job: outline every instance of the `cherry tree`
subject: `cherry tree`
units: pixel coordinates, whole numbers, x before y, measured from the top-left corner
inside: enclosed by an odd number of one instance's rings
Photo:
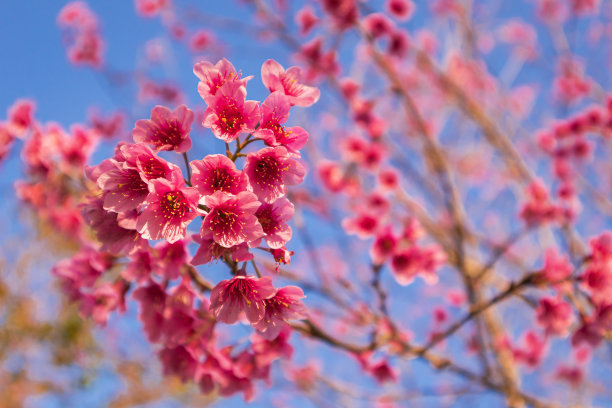
[[[135,0],[134,7],[142,24],[154,24],[162,34],[143,44],[135,68],[116,69],[106,50],[122,46],[104,39],[114,23],[101,20],[97,4],[73,1],[58,9],[57,24],[65,37],[66,57],[78,70],[91,70],[112,98],[116,91],[131,92],[134,101],[68,126],[39,120],[34,99],[15,100],[0,127],[0,160],[19,154],[25,177],[15,182],[13,194],[59,239],[74,243],[74,251],[49,271],[82,318],[103,327],[136,306],[140,327],[165,375],[219,399],[239,394],[246,401],[286,404],[298,395],[318,406],[406,406],[407,401],[453,401],[522,407],[582,406],[607,402],[608,373],[606,350],[612,328],[612,258],[610,154],[612,130],[612,100],[608,88],[612,6],[595,0],[540,0],[529,2],[316,0],[297,3],[280,0],[243,0],[217,10],[170,0]],[[174,61],[175,73],[162,68]]]

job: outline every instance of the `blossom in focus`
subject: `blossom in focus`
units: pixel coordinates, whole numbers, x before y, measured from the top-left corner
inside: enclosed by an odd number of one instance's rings
[[[247,183],[246,177],[242,171],[236,169],[235,163],[226,156],[219,154],[207,155],[203,160],[194,160],[189,163],[193,171],[191,181],[193,185],[203,195],[210,195],[217,191],[219,191],[235,195],[242,191],[246,191]]]
[[[209,102],[209,106],[205,111],[202,125],[207,128],[210,128],[216,137],[228,143],[234,141],[240,134],[253,132],[260,119],[260,113],[257,101],[246,100],[246,88],[238,81],[225,82],[216,92]]]
[[[145,199],[146,207],[138,217],[137,228],[144,238],[155,240],[163,238],[172,244],[186,236],[186,227],[197,215],[197,207],[199,199],[199,195],[196,188],[190,187],[184,187],[184,182],[180,179],[167,180],[163,179],[157,179],[150,182],[149,193]]]
[[[132,132],[135,142],[140,143],[146,143],[152,145],[156,151],[167,150],[171,150],[180,153],[188,151],[191,147],[192,143],[189,135],[194,117],[193,112],[184,105],[177,107],[173,112],[167,108],[159,105],[152,109],[151,120],[143,119],[136,121],[135,129]]]
[[[317,88],[305,85],[300,83],[301,71],[299,67],[291,67],[286,70],[276,61],[270,59],[265,61],[262,67],[261,74],[263,83],[271,92],[278,91],[282,91],[289,98],[289,102],[293,105],[301,106],[305,107],[310,106],[319,100],[320,92]]]
[[[304,305],[300,299],[305,297],[304,293],[299,287],[293,286],[287,286],[277,290],[274,295],[263,300],[265,307],[265,313],[262,318],[254,326],[262,337],[271,340],[277,337],[285,325],[287,320],[294,319],[301,319],[306,318],[307,313]]]
[[[210,105],[217,92],[225,83],[230,82],[234,83],[245,88],[247,81],[253,77],[241,78],[241,74],[237,72],[232,64],[227,59],[223,58],[214,65],[207,61],[201,61],[195,64],[193,71],[200,81],[198,84],[198,91],[206,104]]]
[[[299,160],[289,157],[286,147],[279,146],[277,147],[268,147],[247,155],[244,171],[248,178],[249,184],[255,194],[264,202],[271,203],[286,194],[286,185],[297,185],[303,181],[305,174],[305,169]]]
[[[262,237],[264,233],[261,226],[257,220],[255,213],[261,204],[253,193],[245,191],[234,196],[218,191],[213,194],[205,198],[205,203],[209,210],[202,223],[201,230],[202,237],[205,238],[212,235],[213,240],[223,247],[228,248],[238,245],[245,242],[248,243]]]
[[[257,130],[254,132],[254,136],[263,139],[268,146],[285,146],[290,153],[299,156],[299,150],[304,147],[308,139],[308,133],[300,127],[284,127],[283,125],[288,119],[291,105],[287,96],[280,91],[275,91],[269,95],[262,104],[260,109],[262,116],[261,123]]]

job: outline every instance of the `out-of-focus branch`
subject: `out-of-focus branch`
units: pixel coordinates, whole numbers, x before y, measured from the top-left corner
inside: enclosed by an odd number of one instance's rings
[[[480,126],[487,141],[501,153],[502,158],[513,175],[525,183],[532,181],[534,177],[527,165],[521,157],[508,137],[501,132],[495,123],[476,102],[467,95],[460,86],[436,67],[427,54],[421,51],[417,51],[417,59],[419,66],[429,73],[433,75],[438,82],[441,88],[449,94],[454,99],[457,106],[465,115],[469,117]]]

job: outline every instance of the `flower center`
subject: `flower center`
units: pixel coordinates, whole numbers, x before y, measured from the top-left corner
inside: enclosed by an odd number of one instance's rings
[[[148,157],[140,160],[141,168],[145,176],[149,180],[153,180],[159,178],[165,178],[166,174],[166,170],[160,161],[152,157]]]
[[[162,206],[165,218],[182,218],[188,211],[188,209],[183,196],[181,192],[175,191],[177,192],[169,192],[164,195],[164,199],[162,201]]]
[[[262,157],[258,162],[255,170],[258,182],[261,184],[272,186],[276,186],[282,183],[282,170],[279,165],[279,162],[275,158],[269,157]]]
[[[181,140],[182,134],[179,122],[177,120],[173,120],[161,125],[156,129],[152,138],[152,142],[157,146],[161,146],[166,145],[176,146],[180,144]]]
[[[240,110],[236,104],[232,101],[228,100],[225,105],[222,109],[219,118],[218,125],[224,133],[230,134],[234,134],[238,132],[241,128],[243,123],[243,119],[242,114]]]

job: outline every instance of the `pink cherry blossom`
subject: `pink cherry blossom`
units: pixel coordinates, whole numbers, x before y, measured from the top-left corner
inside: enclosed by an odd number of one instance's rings
[[[192,34],[191,38],[189,40],[189,48],[192,53],[200,53],[210,48],[214,41],[213,35],[209,31],[201,29],[203,30],[199,30]]]
[[[396,18],[401,21],[405,21],[409,20],[414,12],[415,8],[414,3],[410,0],[387,0],[386,5],[387,11]]]
[[[140,248],[143,248],[146,244],[135,229],[129,229],[125,228],[121,225],[117,213],[107,211],[103,207],[104,200],[100,197],[96,198],[92,198],[86,203],[82,205],[82,214],[85,221],[93,230],[98,240],[102,245],[100,249],[115,254],[128,254]]]
[[[149,193],[148,183],[159,178],[169,179],[183,182],[180,170],[176,165],[169,163],[155,155],[147,146],[140,144],[122,144],[116,149],[114,158],[103,161],[97,168],[90,171],[93,178],[104,192],[104,209],[122,213],[138,208],[142,204]]]
[[[412,246],[404,250],[398,252],[391,258],[391,269],[396,279],[400,285],[405,286],[411,283],[415,276],[421,276],[427,283],[432,284],[436,283],[438,278],[435,273],[442,265],[445,261],[445,256],[441,249],[435,245],[431,245],[426,247]]]
[[[286,194],[286,185],[296,185],[302,182],[305,175],[305,168],[299,160],[289,157],[286,147],[279,146],[277,147],[268,147],[247,155],[244,171],[248,178],[249,184],[255,194],[264,202],[271,203]]]
[[[164,375],[173,375],[179,377],[182,382],[186,383],[194,378],[197,366],[197,361],[195,357],[189,349],[182,345],[177,345],[177,346],[165,348],[159,351],[159,357],[161,361]]]
[[[280,333],[282,328],[286,326],[286,321],[292,319],[304,319],[308,315],[305,307],[300,299],[305,297],[303,291],[299,287],[293,286],[287,286],[277,290],[274,295],[263,300],[265,307],[265,313],[261,319],[253,326],[259,331],[261,336],[269,340],[276,338]]]
[[[264,203],[257,209],[256,216],[265,234],[264,238],[269,247],[273,249],[277,249],[282,247],[291,239],[292,231],[287,222],[294,216],[294,206],[286,197],[281,197],[272,204]]]
[[[264,299],[271,297],[276,292],[269,277],[257,278],[250,276],[236,276],[231,279],[222,281],[213,288],[210,299],[211,299],[210,309],[214,317],[218,320],[230,324],[235,323],[238,319],[241,312],[245,312],[247,319],[253,324],[258,322],[265,316],[265,306]]]
[[[289,341],[289,337],[291,336],[292,330],[288,325],[283,325],[278,335],[273,340],[269,340],[264,337],[258,332],[253,333],[250,338],[252,343],[252,348],[255,355],[256,363],[263,366],[267,365],[280,358],[291,358],[294,350]]]
[[[195,75],[199,78],[198,91],[200,95],[208,105],[210,105],[219,89],[227,82],[234,83],[239,86],[245,87],[248,80],[253,77],[241,78],[241,73],[237,73],[233,65],[227,60],[223,58],[214,65],[206,61],[201,61],[195,64],[193,71]]]
[[[272,255],[276,263],[279,264],[290,264],[291,260],[291,256],[293,256],[295,252],[287,250],[283,245],[283,247],[276,249],[271,249],[270,252]],[[277,273],[278,271],[278,265],[277,266]]]
[[[187,248],[188,240],[182,239],[173,243],[167,242],[162,242],[155,247],[156,251],[155,264],[155,272],[169,280],[175,279],[179,277],[183,271],[183,268],[188,264],[189,254]]]
[[[538,324],[539,324],[545,328],[547,334],[564,335],[566,334],[572,322],[573,318],[571,305],[558,298],[545,297],[541,299],[538,307],[536,311]]]
[[[358,19],[358,11],[357,2],[353,0],[321,0],[322,5],[326,13],[331,16],[336,26],[341,29],[347,28],[356,23]]]
[[[24,136],[26,131],[33,126],[35,122],[34,117],[34,112],[36,108],[36,104],[34,101],[27,99],[19,99],[8,109],[8,121],[7,126],[9,131],[16,137],[20,138]]]
[[[379,226],[379,217],[365,212],[359,212],[355,217],[351,218],[347,218],[343,220],[342,225],[345,230],[348,234],[355,234],[362,239],[366,239],[370,237],[375,234]]]
[[[310,5],[306,5],[297,12],[295,16],[295,20],[300,28],[300,35],[304,36],[308,34],[315,26],[319,20],[315,14],[313,9]]]
[[[362,23],[364,28],[371,37],[375,39],[385,36],[389,35],[393,32],[394,28],[394,24],[388,17],[381,13],[373,13],[363,18]]]
[[[147,285],[141,286],[134,291],[132,296],[140,302],[140,307],[139,318],[142,322],[149,341],[156,342],[160,340],[162,333],[164,318],[163,314],[165,307],[166,299],[167,295],[164,289],[151,279]]]
[[[60,277],[64,282],[74,288],[88,287],[92,287],[103,273],[111,267],[112,262],[108,254],[97,251],[91,248],[83,248],[69,259],[65,259],[57,263],[52,272],[53,274]]]
[[[205,237],[195,233],[192,237],[193,240],[200,245],[191,261],[191,265],[197,265],[206,264],[218,259],[228,254],[232,260],[236,262],[243,262],[250,261],[254,257],[252,253],[249,252],[249,248],[247,244],[243,243],[227,248],[222,246],[215,241],[212,236],[211,232]]]
[[[80,301],[80,312],[82,316],[90,316],[96,324],[105,326],[112,311],[118,310],[123,313],[126,309],[124,295],[127,289],[123,281],[119,281],[114,284],[108,283],[104,283],[94,289],[93,293],[83,295]]]
[[[398,240],[393,233],[391,227],[386,227],[376,235],[374,241],[370,250],[370,255],[374,264],[381,265],[394,254],[398,241]]]
[[[130,282],[144,283],[148,280],[153,269],[154,264],[154,260],[151,254],[151,250],[141,250],[134,253],[130,256],[130,260],[123,271],[121,272],[121,276],[125,279]]]
[[[301,71],[299,67],[291,67],[286,70],[276,61],[270,59],[264,62],[261,72],[262,77],[262,81],[267,88],[272,92],[277,91],[282,91],[289,99],[290,104],[305,107],[310,106],[319,100],[320,92],[317,88],[304,85],[300,82]]]
[[[260,203],[253,193],[243,191],[234,196],[229,195],[218,190],[214,194],[206,197],[205,201],[206,205],[210,210],[202,222],[201,231],[202,238],[205,239],[212,234],[213,240],[223,247],[228,248],[244,243],[248,243],[262,237],[264,232],[255,215],[256,210],[260,207]]]
[[[171,6],[171,0],[135,0],[135,4],[136,10],[142,17],[150,18],[154,17],[158,15]]]
[[[153,108],[150,120],[141,119],[136,122],[135,128],[132,132],[135,142],[140,143],[147,143],[153,146],[157,151],[164,150],[171,150],[181,153],[188,151],[191,147],[192,143],[189,134],[194,117],[193,112],[184,105],[177,107],[173,112],[167,108],[159,105]]]
[[[277,146],[281,145],[286,147],[288,151],[299,156],[299,150],[304,147],[308,139],[308,133],[300,127],[295,127],[287,128],[281,125],[286,122],[289,116],[290,105],[288,97],[280,91],[275,91],[268,96],[261,106],[262,119],[259,128],[254,132],[254,136],[263,139],[268,146]]]
[[[216,137],[229,143],[235,140],[240,134],[253,132],[260,119],[260,113],[257,101],[246,101],[246,89],[239,81],[233,81],[224,83],[209,100],[209,105],[204,114],[202,125],[207,128],[210,128]]]
[[[600,345],[603,339],[602,327],[595,322],[590,321],[586,321],[582,323],[579,329],[575,331],[571,338],[571,342],[572,346],[577,347],[584,343],[585,343],[589,346],[594,348]]]
[[[191,161],[190,165],[193,171],[191,182],[196,187],[201,194],[206,196],[212,194],[216,191],[219,191],[235,195],[242,191],[246,191],[247,181],[246,177],[242,171],[237,170],[234,162],[224,155],[218,154],[213,154],[205,157],[204,159]]]
[[[186,227],[197,215],[197,208],[199,197],[197,189],[190,187],[184,187],[182,180],[155,179],[149,183],[149,193],[145,200],[147,208],[138,216],[137,230],[142,234],[143,238],[155,240],[163,238],[172,244],[186,236]]]
[[[101,138],[110,139],[123,135],[126,118],[124,113],[120,111],[114,112],[104,117],[97,109],[91,109],[89,115],[89,123],[93,130],[100,134]]]
[[[539,365],[547,350],[547,342],[546,338],[541,338],[535,331],[529,330],[523,335],[522,347],[517,347],[512,350],[514,357],[517,362],[525,365],[530,368],[533,368]]]
[[[563,256],[554,249],[550,248],[545,251],[544,258],[544,266],[541,272],[542,278],[549,282],[556,283],[554,282],[559,282],[569,277],[572,273],[573,267],[567,256]]]

